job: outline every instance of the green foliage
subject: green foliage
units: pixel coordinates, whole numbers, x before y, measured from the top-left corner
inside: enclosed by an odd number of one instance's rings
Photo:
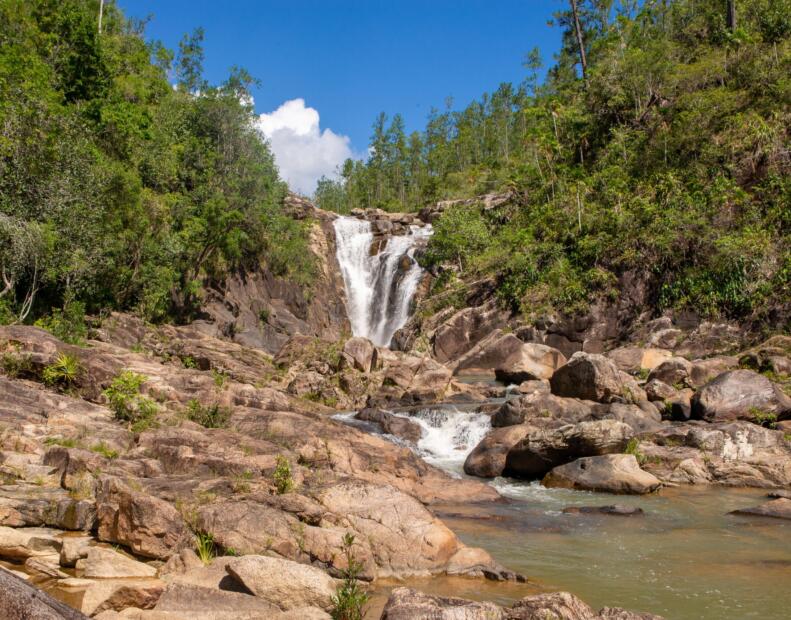
[[[64,353],[60,353],[52,364],[48,365],[43,369],[42,376],[44,383],[50,386],[56,386],[60,388],[67,389],[74,387],[82,373],[83,369],[79,359],[74,356]]]
[[[641,452],[639,448],[640,442],[638,438],[633,438],[629,440],[624,451],[625,454],[629,454],[634,456],[640,465],[644,465],[647,461],[647,457]]]
[[[769,428],[775,428],[778,418],[776,413],[765,411],[757,407],[750,407],[749,412],[752,417],[752,421],[757,424]]]
[[[347,567],[343,572],[343,581],[338,587],[332,599],[333,608],[331,614],[333,620],[362,620],[365,615],[365,607],[370,597],[362,588],[359,578],[363,566],[355,556],[353,548],[355,537],[350,533],[346,533],[343,539],[342,551],[346,560]]]
[[[62,309],[54,308],[49,316],[43,317],[36,321],[34,325],[45,329],[64,342],[79,345],[84,344],[87,334],[87,326],[85,320],[85,305],[81,302],[70,300],[65,303]]]
[[[655,310],[691,308],[708,317],[767,319],[791,294],[791,161],[788,156],[791,80],[791,2],[787,0],[738,0],[739,28],[727,29],[723,0],[677,0],[645,2],[578,0],[588,64],[586,80],[581,79],[578,44],[568,10],[559,11],[554,22],[561,34],[561,48],[543,86],[535,80],[541,60],[535,52],[526,57],[527,80],[519,85],[504,84],[461,109],[432,110],[424,131],[406,138],[400,118],[381,115],[374,121],[370,156],[366,162],[346,162],[338,181],[324,181],[316,195],[322,204],[414,210],[442,199],[466,199],[444,207],[422,262],[436,273],[451,271],[466,282],[492,277],[501,303],[530,316],[558,309],[570,314],[585,311],[595,299],[614,299],[625,281],[644,283]],[[499,204],[469,200],[494,191],[510,197]]]
[[[77,446],[77,441],[72,438],[52,437],[48,437],[44,440],[44,444],[48,446],[59,446],[69,448],[73,448]]]
[[[290,463],[286,457],[282,455],[278,455],[276,458],[276,467],[273,476],[273,481],[278,494],[285,494],[294,489],[294,482],[292,476],[291,467]]]
[[[27,376],[33,374],[33,366],[31,356],[27,354],[23,354],[13,351],[4,351],[0,357],[0,366],[5,374],[10,378],[18,378]]]
[[[187,406],[186,414],[188,419],[201,425],[207,428],[227,428],[231,415],[231,410],[216,403],[206,406],[202,405],[197,399],[191,399]]]
[[[115,377],[107,389],[103,393],[108,400],[110,408],[114,411],[115,416],[118,420],[129,422],[133,431],[138,432],[144,430],[151,424],[158,411],[157,405],[150,399],[140,394],[140,389],[146,381],[147,377],[129,370],[125,370]]]
[[[216,549],[212,534],[208,533],[197,533],[195,544],[198,556],[203,563],[203,564],[208,565],[216,555]]]
[[[118,451],[111,448],[103,441],[95,444],[90,448],[93,452],[97,453],[109,459],[114,459],[118,457]]]
[[[224,84],[209,84],[203,76],[203,30],[184,36],[176,56],[157,42],[146,44],[141,24],[125,18],[117,4],[105,3],[102,34],[96,28],[97,1],[0,0],[0,268],[4,277],[0,299],[0,323],[25,322],[55,308],[40,324],[67,341],[82,342],[86,335],[81,315],[107,308],[135,311],[147,320],[190,319],[194,314],[204,282],[221,280],[233,270],[263,263],[281,275],[285,274],[308,286],[314,273],[312,253],[306,251],[310,224],[292,220],[284,209],[285,184],[280,181],[270,148],[261,138],[248,93],[253,80],[244,70],[234,68]],[[172,89],[169,76],[174,77],[179,87]]]

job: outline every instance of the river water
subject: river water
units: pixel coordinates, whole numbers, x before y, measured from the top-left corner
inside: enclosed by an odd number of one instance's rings
[[[527,576],[529,584],[505,584],[446,577],[379,583],[368,617],[377,617],[388,591],[397,585],[410,585],[431,593],[508,603],[538,591],[569,590],[598,609],[606,605],[656,613],[671,619],[729,620],[747,619],[778,620],[791,618],[791,522],[775,519],[729,515],[730,511],[764,502],[765,491],[714,487],[677,487],[647,496],[621,496],[557,489],[547,489],[538,484],[499,478],[491,482],[509,502],[433,507],[436,512],[467,544],[485,548],[502,564]],[[464,458],[488,429],[488,415],[452,407],[437,407],[399,414],[415,418],[423,429],[423,438],[414,449],[428,461],[459,477]],[[616,504],[641,507],[645,514],[632,516],[564,514],[562,508],[572,506],[598,506]]]

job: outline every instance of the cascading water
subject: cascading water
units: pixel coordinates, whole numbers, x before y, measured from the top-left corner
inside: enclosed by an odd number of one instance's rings
[[[417,243],[432,234],[430,224],[422,227],[411,226],[408,234],[388,236],[384,245],[373,252],[375,241],[370,222],[350,217],[338,217],[334,223],[336,237],[337,257],[345,284],[347,311],[354,336],[364,336],[378,346],[388,346],[395,331],[404,325],[408,319],[412,299],[423,273],[414,256]]]

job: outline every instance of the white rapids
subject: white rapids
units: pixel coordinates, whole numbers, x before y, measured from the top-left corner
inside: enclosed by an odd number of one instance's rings
[[[423,274],[423,270],[413,256],[417,242],[433,234],[430,226],[411,226],[408,235],[388,236],[384,247],[372,254],[374,238],[370,222],[352,217],[338,217],[334,223],[338,261],[345,284],[347,312],[354,335],[369,338],[376,346],[389,346],[394,333],[405,324],[409,317],[412,299]]]

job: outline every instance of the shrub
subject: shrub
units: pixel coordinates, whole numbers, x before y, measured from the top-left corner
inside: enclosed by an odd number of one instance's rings
[[[83,303],[74,301],[66,301],[62,309],[53,309],[51,315],[43,317],[35,322],[35,325],[48,331],[61,340],[68,343],[79,345],[83,344],[87,336],[87,326],[85,320],[85,306]]]
[[[196,538],[196,551],[201,561],[205,564],[209,564],[216,554],[215,545],[212,534],[208,533],[199,533]]]
[[[188,419],[201,425],[207,428],[223,428],[227,427],[231,416],[231,410],[216,403],[208,406],[204,406],[196,399],[191,399],[188,404],[186,412]]]
[[[757,424],[772,429],[776,427],[777,419],[777,414],[775,413],[762,410],[756,407],[751,407],[748,412],[752,415],[752,421]]]
[[[133,430],[137,432],[145,429],[150,425],[158,410],[157,405],[150,399],[140,394],[140,388],[146,382],[147,377],[129,370],[125,370],[119,374],[103,392],[108,399],[110,407],[114,412],[117,419],[123,421],[130,422]]]
[[[42,374],[42,378],[45,384],[66,389],[73,388],[82,373],[82,367],[78,358],[69,354],[61,353],[52,364],[45,367]]]
[[[639,450],[640,441],[636,437],[629,440],[625,449],[624,453],[633,455],[636,459],[640,465],[644,465],[648,458]]]
[[[363,591],[358,578],[363,566],[356,558],[353,551],[355,536],[348,532],[343,539],[342,550],[346,559],[347,567],[343,574],[343,581],[332,598],[333,607],[331,614],[333,620],[362,620],[366,611],[365,606],[369,599],[369,595]]]
[[[118,457],[118,451],[110,448],[105,442],[101,441],[90,448],[93,452],[100,454],[106,458],[110,459],[114,459]]]
[[[6,375],[10,378],[17,378],[29,375],[33,373],[33,368],[30,355],[24,355],[12,352],[5,352],[0,359],[0,365]]]
[[[282,495],[293,490],[294,484],[290,464],[287,458],[279,454],[276,458],[276,466],[273,477],[273,480],[278,494]]]

